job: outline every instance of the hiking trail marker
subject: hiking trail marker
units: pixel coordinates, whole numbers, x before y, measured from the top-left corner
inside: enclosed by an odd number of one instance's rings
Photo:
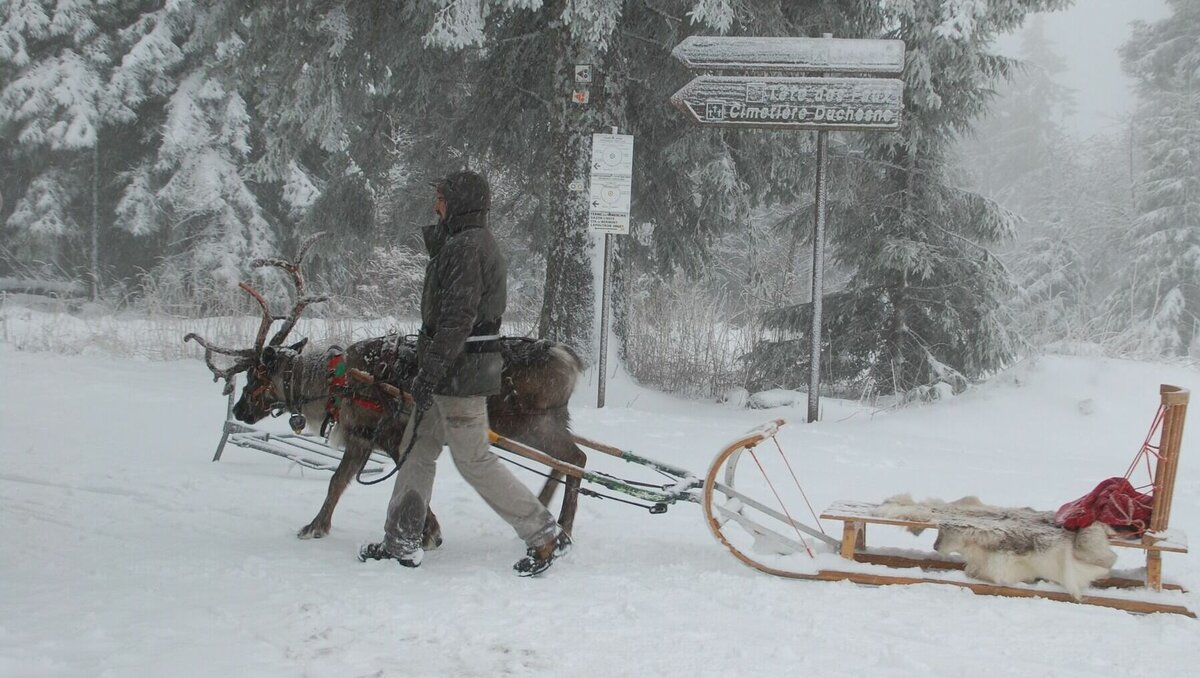
[[[593,134],[590,170],[590,186],[588,219],[589,231],[604,233],[604,241],[598,375],[597,407],[602,409],[605,401],[610,289],[611,235],[627,235],[630,231],[630,215],[634,136],[617,133],[619,128],[613,127],[610,134]]]
[[[730,75],[699,74],[671,97],[671,103],[700,126],[776,130],[809,130],[817,132],[814,216],[808,422],[819,418],[819,399],[824,247],[827,193],[826,172],[829,131],[898,131],[903,114],[903,80],[894,76],[904,71],[905,45],[901,40],[836,39],[827,33],[823,38],[787,37],[730,37],[690,36],[674,48],[673,55],[692,70],[742,73]]]

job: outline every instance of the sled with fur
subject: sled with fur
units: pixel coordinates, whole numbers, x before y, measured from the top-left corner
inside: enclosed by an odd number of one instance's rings
[[[1107,537],[1107,547],[1144,549],[1146,558],[1146,569],[1094,578],[1101,569],[1107,573],[1104,556],[1088,546],[1076,567],[1086,569],[1090,560],[1099,564],[1085,576],[1068,571],[1046,576],[1045,563],[1002,563],[1033,578],[1057,580],[1062,584],[976,581],[962,574],[980,570],[996,576],[992,562],[972,558],[969,541],[975,533],[994,534],[997,520],[1007,520],[980,508],[979,500],[944,503],[905,503],[906,497],[893,498],[887,505],[845,500],[836,502],[824,511],[820,518],[842,522],[841,558],[875,567],[820,570],[817,574],[772,573],[809,579],[844,580],[873,585],[930,583],[960,586],[979,594],[1018,597],[1035,597],[1109,607],[1136,613],[1167,612],[1197,617],[1181,600],[1182,586],[1163,582],[1162,553],[1187,553],[1187,540],[1182,531],[1168,527],[1189,391],[1164,384],[1160,388],[1163,415],[1153,479],[1154,505],[1149,529],[1139,538]],[[924,529],[939,530],[939,540],[949,534],[956,542],[939,549],[942,553],[901,554],[866,547],[866,526],[871,524],[906,528],[917,532]],[[966,558],[947,557],[948,550],[968,554]],[[1020,547],[1015,551],[1031,552],[1031,548]],[[902,568],[921,572],[896,572]],[[999,574],[1001,580],[1013,574]],[[986,538],[979,548],[987,548]]]

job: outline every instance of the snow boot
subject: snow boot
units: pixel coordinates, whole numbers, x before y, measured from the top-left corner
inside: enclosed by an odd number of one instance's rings
[[[423,557],[423,549],[419,546],[404,550],[400,553],[394,553],[386,547],[382,541],[377,543],[369,543],[362,546],[358,554],[358,561],[363,562],[370,560],[383,560],[392,559],[397,561],[400,565],[411,568],[419,567]]]
[[[537,575],[548,569],[556,559],[566,555],[572,546],[572,540],[567,533],[559,531],[555,538],[538,547],[528,547],[526,556],[513,565],[513,569],[518,576],[525,577]]]

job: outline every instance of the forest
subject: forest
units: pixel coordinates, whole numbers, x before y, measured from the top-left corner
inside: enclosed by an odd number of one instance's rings
[[[250,268],[253,258],[290,255],[313,233],[324,232],[304,270],[310,288],[331,298],[308,311],[319,316],[401,323],[416,316],[425,258],[418,231],[433,219],[430,182],[465,166],[488,175],[494,191],[491,222],[509,261],[509,305],[504,332],[561,340],[595,355],[596,241],[587,231],[587,196],[571,184],[587,177],[592,133],[616,128],[635,137],[631,235],[614,237],[614,329],[624,365],[640,383],[703,397],[807,385],[815,139],[809,132],[707,128],[690,124],[667,100],[693,75],[670,54],[689,35],[780,36],[898,39],[905,42],[903,122],[897,132],[831,133],[822,379],[832,395],[924,399],[959,391],[1034,352],[1086,352],[1169,361],[1200,361],[1200,2],[1169,0],[1170,18],[1134,25],[1119,54],[1139,101],[1123,130],[1080,139],[1062,124],[1073,95],[1055,79],[1064,66],[1038,16],[1071,5],[1070,0],[439,0],[241,2],[234,0],[6,0],[0,9],[0,304],[49,295],[73,312],[204,318],[258,313],[237,283],[247,279],[281,305],[293,291],[276,271]],[[572,100],[576,64],[595,69],[586,106]],[[1020,58],[1000,56],[995,41],[1019,33]]]

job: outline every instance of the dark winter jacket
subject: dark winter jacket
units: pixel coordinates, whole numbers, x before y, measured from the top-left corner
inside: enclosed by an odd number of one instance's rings
[[[468,337],[499,334],[501,319],[506,307],[506,262],[487,226],[487,211],[490,205],[490,194],[486,179],[473,172],[459,172],[448,177],[437,185],[446,200],[446,219],[425,228],[423,233],[430,260],[427,266],[421,308],[423,326],[417,348],[419,370],[417,380],[432,385],[434,394],[456,396],[489,395],[499,393],[502,359],[495,342],[467,342]]]

